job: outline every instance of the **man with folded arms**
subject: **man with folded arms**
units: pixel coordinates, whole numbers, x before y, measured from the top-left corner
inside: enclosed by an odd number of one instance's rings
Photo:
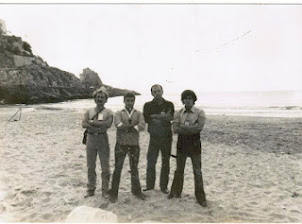
[[[108,197],[108,192],[110,176],[109,155],[110,148],[109,147],[107,132],[106,132],[108,128],[110,128],[113,122],[113,114],[111,110],[104,107],[105,103],[106,103],[108,98],[108,94],[105,88],[101,88],[94,92],[94,100],[96,104],[96,107],[89,109],[85,112],[83,121],[82,122],[82,127],[87,129],[88,133],[87,138],[86,149],[87,159],[88,175],[87,194],[85,197],[93,196],[95,191],[96,185],[96,178],[97,176],[95,171],[97,154],[98,154],[101,163],[102,173],[102,197]]]
[[[161,191],[165,194],[169,193],[167,188],[169,179],[170,165],[170,158],[172,141],[172,137],[171,120],[173,120],[174,106],[172,102],[166,100],[162,97],[163,93],[163,89],[161,85],[156,84],[151,87],[151,93],[153,97],[154,97],[152,101],[145,103],[143,111],[144,117],[147,124],[148,122],[148,131],[150,134],[150,139],[148,151],[147,156],[147,168],[146,189],[143,191],[153,190],[155,185],[156,177],[156,165],[159,152],[161,152],[162,164],[160,178],[160,183],[159,183]]]
[[[131,178],[131,192],[137,197],[142,200],[145,200],[145,195],[141,191],[141,187],[139,179],[138,165],[139,159],[140,150],[139,143],[139,131],[143,131],[145,127],[145,123],[144,118],[142,113],[133,107],[135,102],[135,95],[130,92],[125,94],[124,98],[125,108],[117,112],[114,117],[114,124],[117,129],[117,139],[115,149],[115,167],[112,179],[112,186],[109,192],[109,201],[113,203],[117,201],[118,197],[118,193],[121,175],[125,158],[128,153],[129,158]]]
[[[195,185],[195,196],[198,202],[201,206],[205,207],[207,206],[205,193],[204,190],[202,173],[201,168],[201,148],[200,133],[203,129],[206,119],[204,111],[193,106],[198,98],[195,93],[191,90],[185,90],[181,95],[181,100],[184,105],[184,107],[176,113],[174,118],[173,125],[174,132],[178,134],[177,149],[177,167],[175,173],[174,178],[171,189],[168,199],[175,197],[179,198],[181,195],[183,187],[184,175],[184,171],[187,157],[190,157],[192,162],[194,175]]]

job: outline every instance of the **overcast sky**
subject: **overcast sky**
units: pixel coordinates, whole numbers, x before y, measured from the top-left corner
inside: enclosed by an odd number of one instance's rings
[[[31,44],[33,53],[40,56],[50,65],[72,73],[78,76],[84,68],[88,67],[97,72],[104,83],[117,87],[133,89],[143,92],[149,91],[151,85],[155,83],[162,84],[166,91],[178,92],[188,88],[198,91],[242,91],[265,90],[302,90],[302,6],[294,5],[140,5],[108,5],[96,4],[94,5],[0,5],[0,19],[5,20],[7,29],[12,34],[20,36]]]

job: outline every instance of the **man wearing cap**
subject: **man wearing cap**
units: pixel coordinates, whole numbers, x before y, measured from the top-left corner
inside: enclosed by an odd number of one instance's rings
[[[156,84],[151,87],[151,93],[153,97],[154,97],[152,101],[148,102],[144,105],[143,112],[146,123],[148,123],[148,131],[150,134],[150,139],[148,151],[147,156],[147,168],[146,189],[143,190],[146,191],[154,189],[156,177],[156,164],[159,152],[161,152],[162,162],[161,172],[160,179],[160,188],[163,193],[168,194],[168,190],[167,188],[169,179],[170,163],[170,158],[172,139],[171,121],[173,118],[174,110],[174,106],[172,102],[166,100],[162,97],[163,93],[163,89],[161,85]]]
[[[111,127],[113,120],[113,112],[109,109],[105,108],[104,106],[108,98],[108,94],[105,88],[101,88],[97,90],[93,94],[96,107],[86,110],[82,123],[82,127],[87,129],[88,133],[87,137],[86,150],[87,160],[88,176],[87,193],[85,197],[93,196],[96,186],[96,178],[97,176],[95,171],[97,154],[98,154],[100,160],[102,171],[102,196],[107,198],[108,194],[109,182],[110,178],[109,155],[109,145],[107,133],[107,129]]]

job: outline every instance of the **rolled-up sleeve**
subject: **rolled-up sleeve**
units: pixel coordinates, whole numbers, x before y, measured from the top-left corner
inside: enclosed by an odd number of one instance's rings
[[[202,128],[205,124],[206,120],[206,116],[204,111],[202,110],[200,110],[198,114],[198,124],[201,125],[202,125]]]
[[[200,110],[198,116],[199,117],[207,118],[206,117],[204,110]]]
[[[173,123],[180,123],[180,111],[179,111],[175,113],[174,112]]]
[[[115,127],[119,127],[120,125],[121,123],[122,125],[121,111],[117,111],[114,116],[114,123]]]
[[[87,110],[84,114],[82,122],[82,126],[83,128],[87,128],[88,124],[87,121],[88,123],[89,117],[89,110]]]

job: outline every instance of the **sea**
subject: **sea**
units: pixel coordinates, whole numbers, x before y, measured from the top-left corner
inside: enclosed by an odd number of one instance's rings
[[[302,91],[265,91],[261,92],[197,92],[197,99],[195,106],[204,110],[207,115],[245,116],[262,117],[290,117],[295,118],[302,117]],[[94,99],[80,99],[57,103],[40,104],[32,105],[11,105],[10,107],[16,108],[21,107],[28,108],[45,107],[55,109],[71,109],[83,111],[88,108],[94,107]],[[118,97],[113,97],[109,98],[106,107],[109,108],[115,112],[123,107],[123,96]],[[146,92],[136,97],[135,108],[142,111],[145,102],[152,100],[151,92]],[[168,93],[164,92],[164,98],[174,103],[176,111],[177,110],[183,107],[180,97],[180,93]],[[0,106],[0,110],[4,109],[5,106]]]

